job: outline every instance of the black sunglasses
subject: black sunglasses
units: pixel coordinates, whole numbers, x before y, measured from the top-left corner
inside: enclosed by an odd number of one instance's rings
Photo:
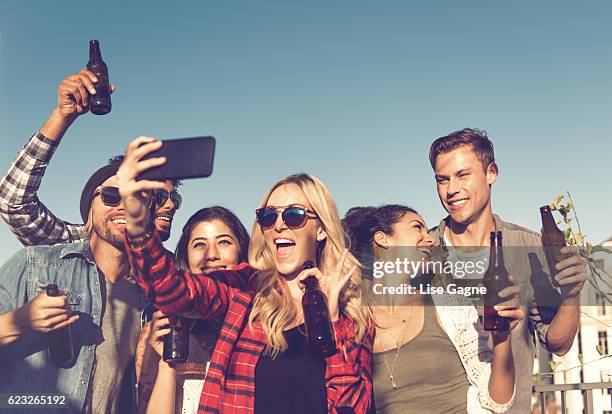
[[[170,197],[174,205],[177,210],[179,209],[182,203],[182,198],[178,191],[174,190],[169,192],[167,190],[159,189],[154,191],[154,199],[157,206],[163,206]]]
[[[277,210],[282,209],[281,217],[284,224],[291,229],[297,229],[303,227],[308,219],[309,218],[317,218],[318,216],[315,211],[301,207],[269,207],[261,208],[256,210],[256,220],[263,230],[273,227],[276,222],[278,215]]]
[[[100,195],[102,203],[107,206],[114,207],[119,205],[122,201],[117,187],[109,186],[102,186],[97,189],[93,197]],[[163,206],[166,202],[169,197],[174,204],[176,209],[179,209],[182,202],[182,198],[176,190],[169,192],[160,188],[159,190],[154,190],[153,199],[157,206]]]

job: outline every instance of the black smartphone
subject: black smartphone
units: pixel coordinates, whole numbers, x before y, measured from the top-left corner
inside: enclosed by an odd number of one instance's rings
[[[213,166],[215,143],[214,137],[208,136],[199,137],[164,140],[162,147],[158,150],[146,155],[143,159],[153,158],[162,156],[166,157],[166,163],[162,165],[146,171],[138,177],[139,179],[156,180],[168,180],[207,177],[211,175]]]

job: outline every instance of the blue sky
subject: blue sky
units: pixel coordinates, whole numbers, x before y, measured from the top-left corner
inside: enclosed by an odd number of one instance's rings
[[[185,205],[177,215],[169,247],[173,249],[186,217],[201,207],[220,203],[234,210],[250,229],[256,207],[266,189],[278,179],[293,172],[307,171],[321,178],[332,190],[342,214],[351,206],[403,202],[419,210],[431,226],[443,216],[426,153],[434,138],[467,126],[485,129],[494,143],[501,174],[493,193],[493,210],[507,220],[535,229],[539,228],[538,208],[566,189],[572,191],[584,231],[594,243],[612,235],[609,216],[612,199],[609,177],[612,122],[612,27],[609,23],[612,2],[581,3],[553,1],[527,2],[448,1],[426,2],[389,1],[381,2],[181,2],[179,7],[167,2],[106,3],[100,12],[87,3],[29,1],[0,3],[0,166],[3,173],[30,135],[41,126],[54,107],[58,82],[86,65],[88,39],[97,38],[117,89],[110,116],[83,115],[66,134],[45,176],[39,198],[60,217],[78,222],[78,197],[88,176],[110,156],[123,152],[129,140],[141,135],[171,138],[210,134],[218,138],[215,171],[210,179],[185,181],[182,190]],[[20,247],[5,225],[0,225],[0,263]]]

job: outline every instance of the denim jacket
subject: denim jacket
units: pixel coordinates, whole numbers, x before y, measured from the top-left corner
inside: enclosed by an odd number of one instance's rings
[[[56,283],[60,290],[67,292],[72,311],[78,314],[79,318],[72,326],[73,343],[75,354],[74,361],[66,368],[57,368],[49,359],[45,334],[34,332],[28,332],[13,343],[0,348],[0,393],[23,395],[64,395],[66,405],[56,407],[65,414],[67,407],[72,412],[82,412],[88,388],[95,356],[95,345],[101,336],[100,319],[102,308],[101,274],[99,273],[87,240],[76,243],[62,244],[51,246],[33,246],[22,249],[8,260],[0,270],[0,314],[14,310],[22,306],[44,290],[48,283]],[[25,412],[41,413],[40,407],[30,407],[21,405]],[[47,405],[44,411],[48,413],[55,412],[53,406]]]

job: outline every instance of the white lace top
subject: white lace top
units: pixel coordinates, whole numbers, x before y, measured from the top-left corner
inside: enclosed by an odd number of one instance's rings
[[[457,350],[465,370],[470,385],[467,397],[467,414],[496,413],[505,413],[511,407],[516,389],[516,379],[515,383],[515,390],[510,401],[505,404],[500,404],[494,401],[489,394],[488,387],[491,371],[492,352],[487,343],[489,335],[483,328],[478,318],[477,309],[472,305],[467,305],[468,302],[462,302],[463,298],[456,295],[432,295],[441,324]]]

